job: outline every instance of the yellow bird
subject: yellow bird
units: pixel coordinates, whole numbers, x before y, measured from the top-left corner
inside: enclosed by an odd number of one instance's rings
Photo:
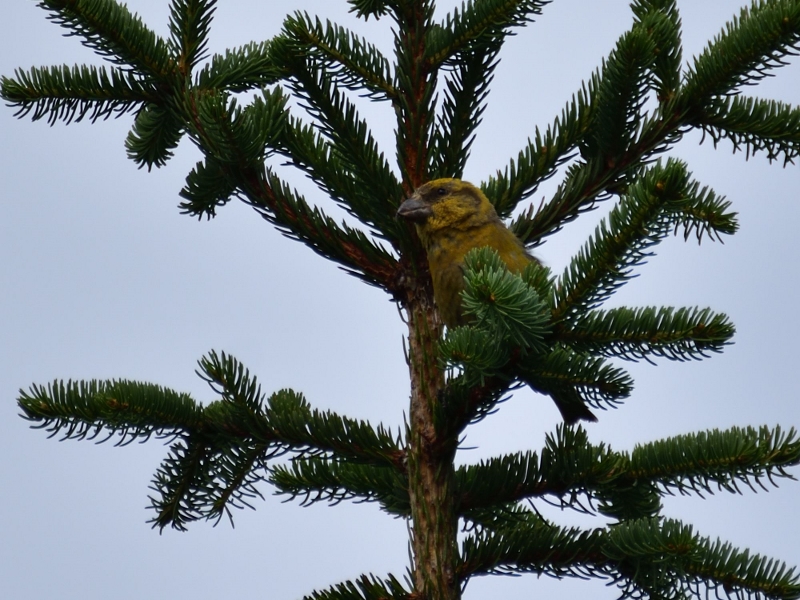
[[[487,246],[495,250],[511,272],[519,274],[532,261],[538,262],[536,258],[530,255],[522,243],[502,222],[491,203],[479,188],[467,182],[455,179],[444,178],[431,181],[421,186],[399,208],[397,215],[415,223],[417,231],[426,250],[434,291],[434,299],[444,324],[449,328],[467,324],[462,310],[461,293],[464,287],[464,257],[472,249]],[[579,420],[596,421],[596,417],[590,412],[578,395],[574,393],[554,399],[566,423],[574,423]]]

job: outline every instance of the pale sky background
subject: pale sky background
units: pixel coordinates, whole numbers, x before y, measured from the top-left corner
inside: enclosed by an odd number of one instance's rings
[[[210,401],[215,396],[194,373],[197,359],[212,349],[233,353],[256,375],[267,393],[288,386],[304,393],[313,406],[399,428],[407,408],[408,384],[402,349],[403,324],[385,294],[343,273],[299,243],[288,240],[243,205],[230,203],[215,220],[199,222],[178,213],[178,192],[200,153],[184,142],[166,168],[148,174],[126,159],[123,142],[133,116],[95,124],[56,125],[15,119],[11,108],[0,107],[0,257],[1,348],[0,375],[0,597],[17,599],[296,598],[364,573],[404,575],[408,562],[406,523],[383,515],[375,504],[301,507],[280,501],[265,484],[255,510],[235,511],[235,527],[196,522],[186,534],[149,528],[148,485],[167,449],[157,440],[125,447],[49,439],[17,416],[17,390],[56,379],[127,378],[156,382]],[[800,426],[800,403],[797,399],[798,281],[799,167],[770,165],[762,155],[748,161],[725,143],[716,151],[693,133],[670,154],[686,159],[697,180],[733,200],[742,230],[723,245],[670,239],[615,300],[616,304],[709,306],[730,316],[738,327],[734,345],[704,362],[629,365],[637,385],[623,408],[602,413],[598,424],[587,426],[592,439],[619,449],[681,433],[740,425]],[[465,178],[482,181],[521,149],[536,125],[546,127],[632,22],[627,0],[559,0],[546,8],[542,17],[507,43]],[[699,532],[800,566],[800,483],[782,479],[779,490],[668,499],[664,513],[694,524]],[[222,0],[212,27],[210,50],[216,52],[276,34],[285,13],[299,8],[352,27],[390,52],[390,19],[365,24],[348,14],[346,2]],[[100,61],[28,0],[7,0],[0,26],[0,74],[11,75],[16,67]],[[460,462],[542,446],[544,433],[554,429],[558,415],[552,403],[525,391],[503,406],[498,414],[469,430]],[[614,597],[618,590],[596,581],[480,577],[469,584],[465,599]],[[696,56],[744,0],[681,0],[685,58]],[[599,212],[571,225],[538,250],[538,255],[559,272],[593,229]],[[751,93],[800,104],[800,61],[795,60]],[[393,117],[387,104],[364,106],[383,151],[393,157]],[[129,4],[156,31],[166,36],[168,7],[166,0],[132,0]],[[330,206],[304,179],[291,176],[310,201]],[[591,526],[595,520],[548,512],[556,521]],[[536,201],[551,194],[558,176],[537,192]],[[441,1],[440,14],[452,6]]]

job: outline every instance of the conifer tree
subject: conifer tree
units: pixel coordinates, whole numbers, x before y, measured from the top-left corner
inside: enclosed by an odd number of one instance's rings
[[[412,561],[408,577],[367,575],[309,595],[315,599],[458,598],[471,576],[500,573],[532,573],[612,580],[624,595],[674,599],[711,591],[725,597],[800,598],[800,579],[786,564],[701,536],[688,524],[663,516],[661,498],[672,492],[698,493],[784,477],[800,460],[800,445],[794,429],[759,427],[704,431],[643,444],[629,452],[590,442],[583,426],[565,425],[548,435],[544,447],[456,468],[459,441],[468,427],[491,416],[522,380],[552,399],[576,398],[596,408],[618,405],[633,392],[633,380],[615,359],[688,361],[724,350],[735,330],[727,316],[704,307],[603,307],[639,270],[661,240],[675,234],[707,240],[735,234],[738,222],[729,202],[692,177],[687,163],[659,157],[693,128],[746,152],[790,164],[800,152],[800,111],[784,103],[757,99],[743,92],[778,67],[800,46],[800,0],[755,0],[687,66],[681,51],[681,23],[675,0],[633,0],[631,27],[550,124],[538,131],[507,167],[479,184],[498,212],[528,247],[543,244],[564,225],[602,204],[613,207],[562,274],[535,264],[520,275],[510,273],[494,252],[482,248],[468,255],[463,302],[471,324],[445,331],[435,308],[426,256],[414,228],[394,217],[399,205],[427,180],[462,177],[504,41],[546,9],[547,0],[471,0],[436,22],[431,0],[347,0],[358,18],[391,19],[395,35],[393,57],[340,26],[300,13],[287,16],[279,36],[210,56],[205,52],[216,0],[172,0],[168,38],[162,38],[116,0],[40,0],[49,17],[109,61],[111,65],[33,68],[2,79],[2,96],[24,116],[56,122],[135,114],[125,148],[137,166],[164,166],[181,139],[188,136],[205,157],[187,176],[179,208],[189,216],[211,218],[233,198],[243,201],[279,230],[397,301],[408,325],[407,354],[410,376],[410,404],[406,428],[400,432],[315,408],[294,390],[264,391],[250,371],[233,356],[213,350],[199,360],[199,372],[219,397],[209,404],[153,383],[122,380],[36,383],[18,397],[20,408],[33,424],[62,437],[173,438],[168,454],[154,475],[153,525],[183,530],[198,519],[217,519],[258,496],[264,483],[305,502],[355,500],[376,501],[387,514],[410,521]],[[338,223],[284,182],[268,160],[288,160],[362,225]],[[396,117],[395,159],[377,145],[352,96],[390,103]],[[536,511],[536,503],[549,500],[599,517],[592,529],[562,526]],[[544,203],[521,210],[543,180],[556,175],[561,184]]]

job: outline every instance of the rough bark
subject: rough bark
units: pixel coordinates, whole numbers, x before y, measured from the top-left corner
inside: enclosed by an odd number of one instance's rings
[[[432,308],[432,299],[416,302],[409,306],[409,364],[411,379],[411,398],[408,441],[408,464],[412,525],[413,568],[415,591],[427,600],[455,600],[460,598],[460,586],[456,576],[458,556],[457,537],[457,521],[453,495],[455,440],[443,436],[436,424],[437,403],[444,381],[437,359],[437,343],[441,327]]]

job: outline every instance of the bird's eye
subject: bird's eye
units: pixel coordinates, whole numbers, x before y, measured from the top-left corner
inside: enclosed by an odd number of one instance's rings
[[[445,188],[441,187],[437,189],[437,193],[439,196],[443,196],[446,195],[447,192]]]

